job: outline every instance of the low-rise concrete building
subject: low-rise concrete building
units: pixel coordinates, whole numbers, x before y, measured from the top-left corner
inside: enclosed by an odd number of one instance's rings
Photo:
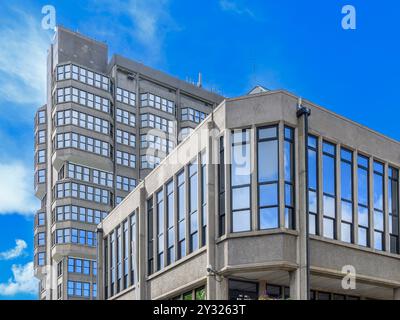
[[[99,299],[255,299],[263,298],[294,299],[400,299],[399,210],[400,143],[307,101],[302,101],[287,91],[259,91],[246,96],[225,100],[134,189],[98,226],[98,279]]]

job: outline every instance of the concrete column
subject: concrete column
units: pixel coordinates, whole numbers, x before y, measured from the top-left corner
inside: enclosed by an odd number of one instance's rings
[[[104,300],[104,271],[103,262],[104,260],[103,229],[97,227],[97,277],[96,281],[97,285],[97,300]],[[66,272],[65,264],[69,263],[65,259],[63,263],[63,274],[65,270]]]
[[[300,273],[300,269],[295,269],[297,270],[291,271],[289,273],[289,279],[290,295],[290,299],[293,300],[302,300],[301,295]],[[304,300],[305,300],[304,296],[303,299]]]
[[[394,289],[393,290],[393,300],[400,300],[400,288],[396,288]]]
[[[207,165],[206,169],[207,175],[207,182],[206,186],[207,190],[206,194],[207,196],[207,226],[206,237],[207,259],[207,266],[210,266],[215,269],[219,267],[216,264],[216,245],[215,240],[217,237],[216,233],[218,229],[216,227],[218,223],[217,213],[215,209],[216,207],[216,181],[215,183],[217,166],[215,160],[214,145],[213,143],[214,139],[212,131],[214,128],[213,120],[207,123],[207,130],[209,131],[207,143],[207,147],[206,159]],[[217,282],[214,276],[207,274],[207,288],[206,286],[207,293],[206,295],[208,300],[216,300],[216,292]]]
[[[229,296],[229,287],[228,289],[229,280],[226,278],[219,277],[217,284],[216,296],[216,300],[228,300]]]
[[[307,300],[307,224],[307,220],[306,204],[308,193],[306,186],[307,173],[306,170],[306,151],[305,122],[304,116],[299,119],[298,132],[298,144],[299,142],[298,156],[299,172],[298,170],[299,180],[299,195],[298,199],[299,217],[299,227],[298,225],[299,235],[297,238],[297,261],[299,268],[295,271],[291,273],[290,289],[296,299],[303,300]]]
[[[266,289],[267,281],[265,280],[260,280],[258,284],[258,297],[260,297],[266,295]]]
[[[68,271],[68,259],[67,257],[63,257],[62,260],[62,275],[61,279],[66,279],[68,278],[64,275],[67,275]],[[67,297],[67,281],[65,282],[61,281],[61,299],[66,299]],[[56,296],[56,300],[57,298],[58,290],[58,286],[59,282],[57,280]]]

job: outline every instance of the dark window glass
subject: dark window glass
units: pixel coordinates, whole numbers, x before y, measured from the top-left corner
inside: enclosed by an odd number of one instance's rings
[[[271,285],[267,285],[266,288],[266,293],[269,298],[276,299],[282,299],[282,288],[281,286]]]
[[[229,300],[257,300],[258,298],[258,285],[257,283],[241,281],[233,280],[229,280],[228,289],[229,287]]]

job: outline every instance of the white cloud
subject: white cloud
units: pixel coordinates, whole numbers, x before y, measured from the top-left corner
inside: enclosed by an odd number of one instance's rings
[[[30,262],[24,265],[12,265],[12,269],[13,277],[9,279],[6,283],[0,283],[0,296],[13,296],[17,294],[37,294],[38,290],[38,280],[34,276],[33,262]]]
[[[16,239],[15,242],[16,242],[16,246],[13,248],[3,252],[0,252],[0,260],[10,260],[19,257],[24,254],[24,250],[27,248],[27,244],[24,240],[18,239]]]
[[[16,213],[24,215],[32,215],[38,207],[38,200],[34,197],[33,190],[33,174],[31,170],[26,168],[22,163],[16,162],[10,163],[0,163],[0,214],[9,214]]]
[[[46,60],[47,50],[50,43],[50,38],[48,32],[42,29],[40,20],[36,19],[32,16],[20,10],[6,7],[1,19],[0,38],[4,44],[0,46],[0,100],[37,107],[45,102],[46,80]],[[40,13],[37,18],[41,18]],[[4,108],[7,105],[3,103]]]
[[[239,15],[247,15],[253,18],[255,17],[254,13],[248,8],[243,6],[243,7],[239,5],[239,4],[232,0],[220,0],[219,3],[220,6],[223,11],[232,12]]]
[[[144,55],[147,62],[150,60],[156,61],[160,59],[164,39],[166,34],[172,30],[178,30],[176,23],[169,14],[169,0],[131,0],[127,1],[119,0],[92,0],[93,4],[99,12],[106,12],[112,16],[107,16],[107,21],[101,24],[107,29],[100,29],[97,17],[95,22],[96,29],[93,31],[100,36],[111,38],[114,44],[118,39],[123,41],[122,45],[126,46],[126,41],[128,38],[129,44],[137,56],[138,45],[144,49]],[[123,19],[126,23],[119,23]],[[86,23],[86,27],[91,25]]]

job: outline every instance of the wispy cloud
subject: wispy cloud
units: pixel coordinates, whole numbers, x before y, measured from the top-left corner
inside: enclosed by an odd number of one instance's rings
[[[231,12],[240,15],[247,15],[255,19],[255,15],[252,10],[245,6],[243,6],[239,4],[233,0],[219,0],[219,4],[221,9],[224,11]]]
[[[127,1],[119,0],[91,0],[97,11],[108,14],[107,19],[103,25],[107,30],[99,28],[98,18],[96,16],[96,30],[93,31],[100,36],[109,38],[111,35],[114,43],[119,39],[124,41],[124,48],[128,42],[129,46],[133,52],[143,49],[143,56],[145,56],[147,61],[152,60],[152,62],[160,60],[162,56],[162,52],[163,42],[167,33],[173,30],[178,30],[177,25],[169,13],[169,0],[131,0]],[[124,20],[124,24],[119,22]],[[90,27],[90,23],[85,25]]]
[[[14,259],[21,256],[26,252],[23,251],[27,248],[27,244],[24,240],[18,239],[16,239],[15,242],[16,242],[16,246],[13,248],[3,252],[0,252],[0,260],[9,260]]]
[[[13,276],[5,283],[0,283],[0,296],[13,296],[17,294],[37,294],[38,286],[38,280],[34,276],[33,262],[30,262],[24,265],[12,265],[12,270]]]
[[[16,213],[24,215],[32,215],[38,207],[38,202],[35,198],[33,192],[33,174],[30,169],[27,169],[22,163],[16,162],[10,163],[0,163],[0,214],[11,214]]]
[[[40,14],[37,18],[19,9],[12,8],[5,6],[6,13],[2,15],[0,21],[1,26],[0,31],[0,38],[4,44],[0,46],[0,101],[6,101],[36,107],[45,101],[46,75],[46,52],[50,42],[50,36],[45,30],[41,29]],[[7,106],[4,102],[1,106]]]

